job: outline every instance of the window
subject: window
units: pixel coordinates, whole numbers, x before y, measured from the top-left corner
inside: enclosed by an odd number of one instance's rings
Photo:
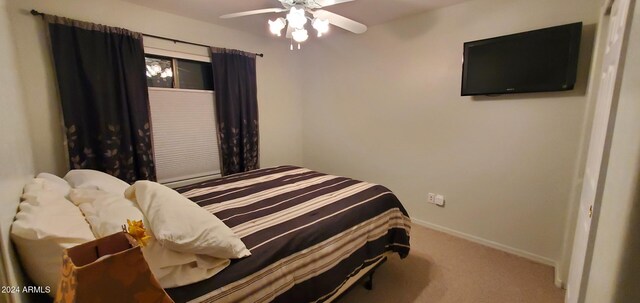
[[[190,60],[179,58],[146,54],[147,72],[147,81],[149,88],[150,112],[152,122],[156,171],[159,183],[184,183],[184,181],[216,177],[220,175],[220,162],[218,146],[216,117],[215,113],[212,70],[209,62]]]
[[[173,60],[169,58],[150,56],[145,56],[146,65],[146,69],[147,83],[148,87],[154,87],[173,88]]]
[[[207,63],[189,60],[177,59],[178,72],[179,76],[177,79],[179,83],[178,87],[185,89],[192,89],[213,90],[213,73],[211,64]]]
[[[208,62],[203,62],[192,60],[151,55],[146,55],[146,74],[148,87],[174,88],[185,89],[208,90],[213,90],[213,77],[211,64]]]

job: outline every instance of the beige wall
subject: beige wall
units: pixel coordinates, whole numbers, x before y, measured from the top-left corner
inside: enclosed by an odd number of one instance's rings
[[[297,79],[294,66],[298,58],[290,55],[286,45],[275,42],[267,37],[253,35],[195,20],[182,17],[121,1],[73,0],[40,1],[36,0],[8,0],[8,8],[15,44],[19,48],[18,63],[21,77],[28,87],[25,91],[26,105],[29,116],[30,135],[35,155],[35,169],[39,172],[43,171],[63,174],[68,170],[61,128],[61,115],[54,74],[42,19],[31,16],[28,12],[33,8],[43,12],[91,22],[126,28],[136,31],[217,46],[264,53],[265,58],[258,58],[258,93],[261,127],[261,165],[302,164],[302,136],[300,91],[292,90],[290,84]]]
[[[5,273],[14,273],[15,257],[9,243],[9,235],[10,225],[16,212],[23,186],[27,180],[33,176],[33,160],[29,137],[28,117],[26,113],[23,100],[22,89],[15,62],[16,49],[10,32],[5,0],[0,0],[0,64],[2,71],[0,75],[0,128],[1,132],[0,157],[0,264],[0,285],[5,286],[12,286],[22,285],[21,280],[13,274],[9,277],[5,277]],[[4,294],[0,294],[0,302],[7,299]]]
[[[640,238],[638,232],[640,225],[640,104],[640,65],[640,12],[636,4],[623,73],[623,77],[607,171],[591,265],[585,302],[597,303],[602,302],[640,302]]]
[[[314,41],[305,48],[309,80],[304,82],[304,165],[315,169],[384,184],[397,194],[415,221],[443,229],[550,264],[561,263],[565,231],[573,224],[566,224],[568,211],[579,193],[582,144],[588,122],[587,82],[591,48],[600,0],[476,0],[406,18],[372,28],[362,36],[332,34],[330,38]],[[460,97],[462,42],[578,21],[585,22],[577,88],[570,92],[527,94],[493,97]],[[427,192],[444,193],[447,205],[442,208],[426,203]]]

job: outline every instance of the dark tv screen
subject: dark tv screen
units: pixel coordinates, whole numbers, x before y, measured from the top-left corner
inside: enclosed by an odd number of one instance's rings
[[[569,90],[573,89],[575,84],[579,49],[582,27],[580,22],[493,38],[464,43],[464,54],[461,96],[516,93],[556,91]]]

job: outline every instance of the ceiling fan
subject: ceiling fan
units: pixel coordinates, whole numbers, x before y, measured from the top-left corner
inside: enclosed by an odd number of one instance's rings
[[[281,31],[287,26],[286,37],[298,42],[298,49],[300,49],[300,44],[309,38],[305,25],[309,19],[311,25],[317,32],[318,38],[329,31],[329,24],[331,24],[357,34],[361,34],[367,31],[367,26],[350,19],[323,9],[326,7],[342,3],[355,1],[353,0],[278,0],[283,7],[281,8],[269,8],[253,10],[229,14],[219,17],[225,19],[261,14],[288,12],[286,18],[280,17],[274,20],[268,20],[270,31],[277,36],[281,36]],[[290,48],[293,49],[293,41]]]

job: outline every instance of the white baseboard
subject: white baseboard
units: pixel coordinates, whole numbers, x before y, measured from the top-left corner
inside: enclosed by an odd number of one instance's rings
[[[535,262],[554,267],[554,283],[557,287],[562,288],[564,284],[560,277],[555,261],[551,259],[519,249],[515,248],[493,241],[458,231],[445,227],[415,218],[411,218],[411,221],[416,224],[421,226],[439,231],[483,245],[493,248],[515,255],[522,257]]]
[[[561,275],[559,271],[559,267],[558,266],[554,266],[554,282],[555,286],[562,289],[566,289],[566,287],[565,280],[564,282],[561,278]]]
[[[175,188],[193,184],[210,180],[218,178],[222,178],[220,174],[212,174],[214,175],[210,175],[192,178],[181,180],[166,182],[159,182],[162,184],[166,186],[171,188]]]

